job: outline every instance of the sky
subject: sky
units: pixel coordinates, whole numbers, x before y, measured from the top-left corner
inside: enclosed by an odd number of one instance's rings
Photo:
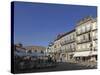
[[[67,32],[75,28],[77,21],[78,21],[83,18],[90,15],[90,16],[95,17],[97,17],[97,8],[94,6],[83,6],[75,5],[71,5],[53,4],[37,3],[32,3],[28,2],[30,3],[24,2],[15,2],[14,5],[14,43],[21,43],[26,46],[33,45],[43,46],[47,47],[49,43],[50,42],[51,42],[55,39],[58,34],[62,33]]]

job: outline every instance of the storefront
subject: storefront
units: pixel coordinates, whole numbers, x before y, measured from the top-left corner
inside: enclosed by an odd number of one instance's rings
[[[75,61],[80,61],[78,62],[82,61],[84,62],[87,61],[96,61],[97,59],[97,51],[85,51],[83,52],[75,52],[73,58],[74,56]]]

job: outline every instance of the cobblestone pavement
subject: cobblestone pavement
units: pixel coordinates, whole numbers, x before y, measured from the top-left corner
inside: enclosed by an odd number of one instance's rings
[[[72,63],[68,62],[70,63],[57,63],[56,66],[44,68],[38,69],[34,69],[21,71],[17,72],[16,70],[16,73],[29,73],[40,72],[44,72],[57,71],[63,71],[74,70],[78,70],[91,69],[97,69],[97,65],[95,66],[91,66],[93,67],[89,66],[83,65],[76,63]]]

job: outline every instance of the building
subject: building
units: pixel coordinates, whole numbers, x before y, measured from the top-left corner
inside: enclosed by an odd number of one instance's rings
[[[27,55],[27,51],[23,46],[22,44],[15,44],[14,47],[14,56],[17,57],[23,57]]]
[[[73,60],[73,56],[76,49],[76,41],[75,43],[76,34],[75,29],[72,30],[64,34],[61,39],[61,54],[62,60],[64,60],[66,62]]]
[[[94,60],[94,62],[97,58],[97,23],[96,19],[93,18],[89,16],[89,17],[84,18],[80,21],[77,23],[76,30],[76,41],[77,45],[76,46],[76,50],[74,56],[75,60],[80,61],[89,61]]]
[[[23,57],[32,56],[45,56],[46,54],[45,55],[46,49],[46,48],[42,46],[24,46],[21,44],[16,44],[14,48],[14,55],[17,56]]]
[[[52,42],[52,45],[51,43],[49,44],[47,49],[46,49],[49,55],[52,55],[50,56],[55,57],[55,59],[59,62],[67,62],[72,60],[77,61],[96,61],[97,59],[97,19],[95,18],[91,18],[93,17],[89,16],[87,17],[86,17],[79,21],[76,26],[75,29],[72,30],[68,32],[61,34],[58,35],[56,39]]]
[[[61,50],[61,39],[60,39],[62,36],[62,34],[59,34],[54,41],[49,44],[47,50],[47,51],[49,55],[50,56],[55,59],[57,60],[55,61],[59,62],[60,58]]]
[[[27,47],[23,47],[29,52],[34,52],[41,53],[45,53],[46,49],[45,47],[41,46],[25,46]]]
[[[74,29],[70,31],[59,35],[57,37],[54,41],[52,45],[49,45],[48,50],[50,55],[51,55],[55,57],[55,59],[59,62],[66,62],[72,59],[73,59],[73,54],[74,56],[73,52],[74,54],[76,43],[75,42],[76,32],[75,34],[75,29]],[[51,53],[52,54],[50,54],[50,53]]]
[[[52,41],[51,43],[49,43],[48,47],[46,49],[46,54],[50,56],[51,58],[53,56],[55,49],[54,51],[54,46]]]

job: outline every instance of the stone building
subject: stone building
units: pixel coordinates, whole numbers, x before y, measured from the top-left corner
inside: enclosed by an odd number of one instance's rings
[[[91,16],[87,16],[89,17],[86,17],[80,20],[77,24],[75,28],[75,29],[72,30],[68,32],[58,35],[56,39],[51,43],[53,44],[50,44],[46,50],[50,55],[55,57],[56,58],[58,62],[67,62],[72,60],[79,61],[96,61],[97,59],[97,18],[92,18]]]
[[[75,60],[80,61],[89,61],[95,58],[94,57],[98,58],[97,57],[97,23],[96,19],[93,18],[89,16],[89,17],[84,18],[78,22],[76,28],[75,27],[76,31],[76,41],[77,45],[76,46],[76,50],[74,54],[74,56]]]
[[[46,49],[45,47],[41,46],[26,46],[25,49],[29,52],[34,52],[41,53],[45,53]]]
[[[14,56],[17,57],[19,56],[20,57],[26,56],[27,51],[23,46],[22,44],[15,44],[14,47]]]
[[[62,59],[66,61],[66,62],[72,60],[73,60],[73,56],[76,49],[76,41],[75,43],[76,34],[75,29],[72,30],[64,34],[61,39],[61,51],[62,51],[61,55]]]
[[[70,31],[59,35],[57,37],[54,41],[53,44],[48,47],[49,54],[53,56],[54,56],[57,61],[60,62],[66,62],[72,59],[73,59],[73,54],[75,50],[76,43],[75,42],[75,38],[76,34],[75,33],[75,29],[74,29]],[[51,51],[51,54],[50,53]]]
[[[55,52],[54,47],[54,45],[52,41],[51,43],[49,43],[48,47],[46,49],[46,54],[50,56],[51,58]]]
[[[46,48],[42,46],[24,46],[21,44],[16,44],[14,47],[14,55],[17,56],[22,56],[20,57],[27,56],[32,56],[30,55],[35,56],[41,55],[39,56],[46,55]]]
[[[60,43],[61,39],[59,38],[61,38],[61,34],[59,34],[54,41],[49,44],[47,50],[48,54],[55,59],[57,60],[55,61],[59,61],[60,59],[61,48],[61,44]]]

